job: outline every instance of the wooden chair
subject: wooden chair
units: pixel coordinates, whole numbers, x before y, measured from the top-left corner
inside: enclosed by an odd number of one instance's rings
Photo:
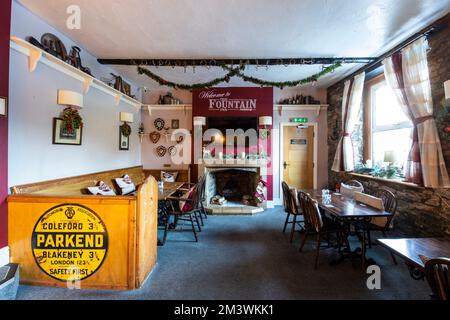
[[[200,187],[199,185],[200,192],[199,197],[199,201],[200,217],[202,225],[203,227],[203,218],[206,219],[207,219],[207,214],[204,206],[205,200],[206,202],[205,196],[205,192],[206,180],[205,176],[201,176],[199,179]]]
[[[338,223],[328,219],[323,219],[317,205],[311,197],[303,191],[298,191],[298,198],[304,217],[305,232],[299,251],[302,251],[308,236],[312,235],[316,235],[316,254],[314,268],[317,269],[318,265],[319,252],[321,247],[321,241],[324,234],[327,238],[327,248],[330,248],[330,235],[335,233],[339,250],[342,245],[342,240],[346,241],[346,246],[350,249],[348,241],[343,235],[345,231],[343,226]]]
[[[448,301],[450,297],[449,275],[450,263],[450,258],[437,258],[429,260],[425,263],[425,277],[432,291],[431,299],[435,300],[439,300]]]
[[[392,227],[392,221],[394,220],[395,214],[397,211],[397,197],[390,191],[386,189],[382,188],[376,192],[376,196],[383,201],[384,211],[388,212],[392,214],[389,218],[379,218],[380,223],[376,224],[372,223],[366,223],[364,228],[367,233],[367,239],[369,244],[369,248],[371,248],[373,244],[370,237],[372,231],[377,231],[382,233],[385,238],[387,237],[386,233],[390,231]],[[395,257],[392,253],[392,258],[397,265]]]
[[[168,216],[174,216],[175,220],[175,225],[177,225],[178,221],[186,221],[190,222],[195,239],[196,242],[198,242],[198,237],[194,222],[194,219],[200,232],[201,229],[198,217],[199,208],[200,184],[199,182],[193,187],[191,199],[182,199],[180,195],[180,197],[172,196],[167,198],[170,200],[170,207],[167,211]],[[185,201],[190,204],[190,211],[183,211],[179,205],[179,201]]]
[[[386,189],[382,188],[376,192],[375,196],[382,199],[385,211],[391,213],[392,215],[386,218],[375,218],[378,222],[377,224],[370,222],[366,222],[362,223],[362,228],[366,235],[367,242],[370,248],[377,243],[371,242],[371,232],[381,232],[386,239],[387,233],[391,228],[392,224],[397,208],[397,200],[395,195],[390,191]],[[391,256],[395,264],[397,264],[396,258],[391,251]]]
[[[296,226],[298,223],[303,230],[301,223],[303,223],[305,219],[300,219],[303,215],[299,210],[297,204],[296,199],[288,185],[283,180],[282,184],[283,198],[284,209],[287,214],[283,230],[283,233],[285,233],[288,224],[292,224],[290,235],[290,243],[292,243]],[[293,220],[289,221],[291,215],[293,216]]]

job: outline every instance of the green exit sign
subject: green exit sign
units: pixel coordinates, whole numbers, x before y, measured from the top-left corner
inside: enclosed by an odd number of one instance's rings
[[[299,117],[301,118],[291,118],[291,122],[298,123],[308,123],[308,118],[303,118]]]

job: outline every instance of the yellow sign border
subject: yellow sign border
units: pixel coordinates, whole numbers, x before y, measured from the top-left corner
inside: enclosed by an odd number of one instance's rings
[[[105,244],[106,242],[105,248],[106,246],[105,253],[103,259],[96,269],[92,273],[87,276],[83,278],[73,280],[78,281],[82,281],[90,277],[96,273],[102,266],[107,257],[109,246],[109,235],[106,226],[104,222],[96,212],[89,208],[83,205],[74,203],[65,203],[53,207],[49,209],[43,214],[39,218],[34,226],[32,233],[31,242],[31,249],[35,263],[36,263],[40,270],[48,276],[56,280],[63,282],[67,282],[67,280],[60,279],[56,277],[51,275],[40,266],[35,255],[33,244],[33,235],[36,231],[37,226],[41,222],[42,218],[52,211],[60,207],[69,206],[74,206],[82,208],[88,211],[94,215],[102,225],[105,231],[106,238]]]

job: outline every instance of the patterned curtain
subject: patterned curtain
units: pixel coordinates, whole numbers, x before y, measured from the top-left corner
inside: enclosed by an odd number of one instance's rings
[[[344,171],[349,172],[354,170],[355,161],[353,144],[352,141],[351,136],[354,130],[358,120],[358,115],[361,107],[365,77],[365,73],[363,72],[351,80],[345,82],[342,106],[343,114],[342,112],[343,118],[343,135],[338,144],[332,168],[332,170],[337,172]]]
[[[427,187],[450,187],[450,183],[443,156],[439,137],[433,115],[433,105],[427,59],[427,51],[428,45],[425,38],[421,38],[406,48],[383,61],[385,76],[388,84],[395,94],[398,102],[407,116],[412,121],[414,126],[412,147],[409,153],[406,171],[406,180]]]

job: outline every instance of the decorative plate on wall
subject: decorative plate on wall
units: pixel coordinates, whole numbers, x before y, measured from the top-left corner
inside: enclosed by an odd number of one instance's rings
[[[168,148],[168,152],[170,156],[174,156],[176,154],[177,150],[176,146],[171,146]]]
[[[150,133],[150,140],[155,144],[159,141],[161,136],[159,132],[153,131],[155,132]]]
[[[184,136],[182,135],[178,137],[176,141],[178,144],[182,143],[184,140]]]
[[[166,147],[162,146],[158,146],[156,149],[157,156],[160,157],[164,157],[167,151]]]
[[[165,126],[165,121],[163,119],[159,118],[157,118],[154,122],[155,128],[159,131],[163,130]]]

